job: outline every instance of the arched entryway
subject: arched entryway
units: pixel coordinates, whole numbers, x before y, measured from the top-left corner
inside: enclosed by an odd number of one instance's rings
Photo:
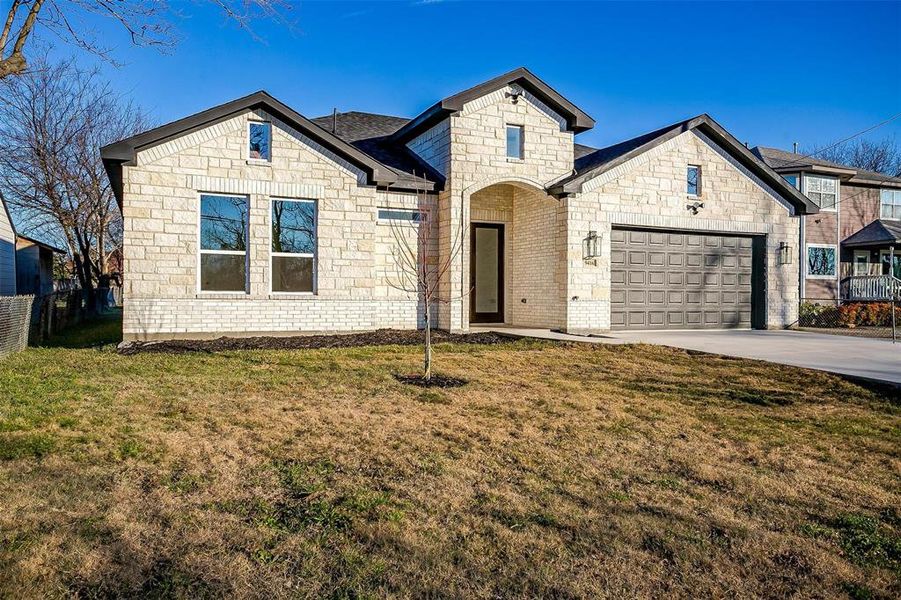
[[[504,179],[484,184],[464,196],[464,205],[468,214],[467,233],[464,243],[464,263],[461,272],[461,289],[468,290],[460,312],[466,329],[469,324],[503,324],[527,327],[557,328],[565,324],[565,269],[566,251],[565,212],[559,200],[547,195],[541,186],[528,180]]]

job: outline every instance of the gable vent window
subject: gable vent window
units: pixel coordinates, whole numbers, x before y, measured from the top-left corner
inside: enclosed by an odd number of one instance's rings
[[[251,122],[249,125],[249,149],[248,157],[252,160],[271,161],[271,124],[262,122]]]
[[[699,196],[701,192],[701,170],[700,166],[692,165],[687,166],[687,193],[691,196]]]
[[[516,125],[507,125],[506,130],[506,157],[521,160],[524,158],[524,127]]]

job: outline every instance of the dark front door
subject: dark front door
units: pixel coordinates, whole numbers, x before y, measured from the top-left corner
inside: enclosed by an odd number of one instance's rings
[[[471,269],[470,276],[472,288],[470,296],[470,323],[502,323],[504,319],[503,295],[504,291],[503,257],[504,247],[504,226],[500,224],[474,224],[472,226],[472,238],[470,264]]]

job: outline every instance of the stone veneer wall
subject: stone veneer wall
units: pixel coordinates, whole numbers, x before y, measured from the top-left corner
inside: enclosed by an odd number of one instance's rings
[[[447,181],[439,201],[439,215],[442,231],[439,251],[444,257],[448,255],[452,239],[462,227],[466,233],[465,248],[469,243],[468,229],[471,221],[471,198],[476,192],[496,184],[514,184],[521,188],[542,189],[549,183],[569,174],[573,167],[573,134],[565,130],[565,120],[528,94],[521,95],[515,105],[508,94],[513,88],[507,87],[467,103],[459,113],[449,118],[450,144],[450,159],[446,173]],[[449,271],[442,282],[446,297],[462,298],[469,285],[469,257],[466,251]],[[439,323],[441,327],[455,330],[468,329],[469,300],[464,298],[440,307]],[[524,126],[524,160],[506,158],[506,124]],[[513,297],[506,302],[508,310],[520,299]]]
[[[358,185],[364,174],[301,133],[266,114],[247,112],[225,121],[139,153],[136,166],[124,166],[124,237],[125,283],[124,334],[126,339],[274,332],[350,331],[389,327],[413,328],[422,325],[422,311],[415,296],[396,290],[386,283],[389,275],[397,269],[390,253],[397,242],[391,227],[377,222],[378,207],[417,207],[421,201],[416,195],[387,193]],[[199,199],[200,192],[241,194],[249,197],[249,293],[202,293],[198,291],[198,249]],[[315,295],[283,295],[270,293],[270,201],[274,197],[316,199],[318,222],[317,278]],[[272,163],[246,160],[247,124],[250,119],[273,121]]]
[[[710,140],[693,131],[684,133],[587,183],[582,194],[566,199],[568,210],[568,295],[568,300],[566,329],[570,331],[602,331],[610,328],[610,228],[616,225],[685,229],[766,235],[767,323],[769,327],[784,327],[797,319],[799,278],[798,260],[788,265],[778,264],[778,246],[783,241],[791,246],[793,256],[798,256],[800,222],[770,189],[730,158]],[[686,168],[689,164],[701,166],[703,208],[697,216],[693,216],[685,209],[690,200],[685,191]],[[582,261],[581,241],[589,229],[594,229],[603,235],[602,256],[593,264]]]

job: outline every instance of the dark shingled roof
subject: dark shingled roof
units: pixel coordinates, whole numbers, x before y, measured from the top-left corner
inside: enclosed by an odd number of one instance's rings
[[[826,160],[794,153],[774,148],[757,146],[750,150],[774,169],[784,172],[793,168],[800,171],[807,167],[822,167],[854,171],[856,173],[847,181],[851,183],[878,184],[886,184],[892,186],[901,186],[901,177],[896,177],[873,171],[863,169]]]
[[[818,212],[818,207],[809,199],[792,186],[779,174],[737,140],[707,114],[702,114],[616,144],[611,146],[593,151],[575,159],[575,173],[552,185],[548,191],[553,195],[561,196],[581,192],[583,185],[592,179],[630,160],[687,131],[696,130],[711,138],[715,143],[767,184],[783,198],[795,207],[799,214],[812,214]]]
[[[858,246],[868,246],[901,243],[901,221],[897,221],[883,220],[879,219],[872,222],[868,225],[845,239],[842,243],[845,246],[853,247]]]
[[[444,177],[404,145],[392,143],[387,138],[410,120],[408,118],[352,111],[313,118],[312,122],[364,152],[392,170],[398,177],[395,188],[420,187],[425,182],[425,189],[442,189],[444,181]]]

